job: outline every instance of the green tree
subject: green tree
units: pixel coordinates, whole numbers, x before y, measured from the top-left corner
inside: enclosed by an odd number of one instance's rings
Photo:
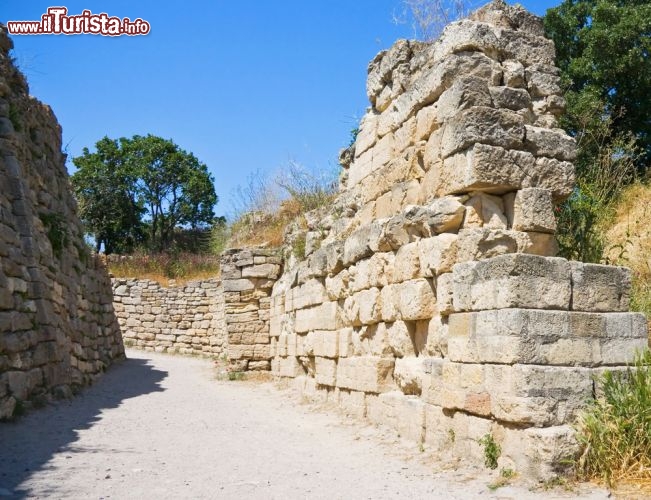
[[[213,208],[217,202],[212,175],[208,173],[206,165],[202,163],[192,154],[181,149],[171,141],[151,135],[134,137],[124,142],[125,160],[130,169],[138,173],[138,191],[141,200],[147,210],[149,221],[149,233],[148,238],[150,246],[160,252],[171,245],[175,227],[186,225],[193,229],[210,226],[214,218]]]
[[[94,236],[96,248],[98,253],[103,246],[106,253],[128,253],[143,240],[141,217],[145,211],[137,199],[136,186],[136,175],[124,163],[124,156],[120,142],[104,137],[95,144],[96,152],[90,153],[88,149],[84,148],[81,156],[74,158],[73,162],[78,169],[71,179],[75,195],[78,202],[80,215],[87,231]]]
[[[644,153],[637,160],[638,169],[645,169],[651,157],[651,94],[650,90],[651,74],[651,2],[647,0],[565,0],[562,4],[547,11],[544,21],[547,35],[555,42],[557,54],[557,64],[561,70],[562,81],[566,91],[568,110],[562,124],[573,136],[585,134],[587,126],[600,126],[599,121],[608,120],[611,133],[609,137],[611,143],[631,135]],[[595,158],[602,143],[592,142],[588,136],[581,146],[585,159]],[[593,122],[586,124],[584,119],[587,108],[592,108]]]
[[[217,202],[212,175],[208,173],[206,165],[200,162],[194,155],[183,150],[171,141],[151,135],[113,140],[105,137],[96,144],[97,153],[91,153],[85,148],[81,156],[72,160],[79,170],[71,178],[79,203],[80,213],[89,233],[95,237],[98,251],[103,244],[106,252],[129,251],[137,244],[142,243],[157,251],[169,249],[173,244],[175,233],[184,228],[196,231],[209,228],[214,220],[213,208]]]

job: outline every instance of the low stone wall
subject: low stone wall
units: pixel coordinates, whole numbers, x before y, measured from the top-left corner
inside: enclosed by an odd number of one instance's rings
[[[151,351],[188,354],[198,354],[217,357],[225,352],[227,339],[224,313],[224,296],[220,280],[214,279],[189,283],[183,286],[163,287],[156,281],[116,278],[112,280],[114,298],[113,305],[120,325],[125,345]]]

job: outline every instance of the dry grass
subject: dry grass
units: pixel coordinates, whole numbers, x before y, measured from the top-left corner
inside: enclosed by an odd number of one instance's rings
[[[258,246],[262,245],[270,247],[278,247],[283,244],[285,232],[289,224],[300,219],[300,216],[305,212],[301,203],[297,200],[292,198],[282,203],[278,211],[272,214],[262,213],[249,213],[243,215],[231,225],[231,232],[230,245],[234,247],[239,247]]]
[[[239,188],[235,208],[235,220],[229,228],[228,241],[224,242],[224,236],[220,234],[212,246],[215,248],[227,246],[236,247],[259,246],[278,247],[283,246],[286,231],[289,225],[295,222],[305,230],[305,221],[303,215],[310,211],[329,206],[336,197],[338,182],[338,172],[310,172],[298,164],[290,162],[288,166],[271,178],[259,172],[249,178],[247,185]]]
[[[114,277],[149,279],[157,282],[164,286],[169,286],[173,284],[181,287],[189,282],[219,277],[219,256],[182,253],[177,255],[136,253],[130,256],[126,256],[108,262],[108,270]]]
[[[615,207],[613,216],[603,223],[604,240],[610,243],[605,252],[607,263],[626,266],[631,268],[633,276],[633,285],[631,305],[633,310],[646,313],[651,325],[651,251],[651,223],[651,186],[640,183],[636,183],[625,189],[621,194]]]

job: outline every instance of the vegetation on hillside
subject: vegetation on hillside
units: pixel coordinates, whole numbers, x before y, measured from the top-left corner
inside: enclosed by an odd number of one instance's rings
[[[178,285],[191,281],[218,277],[220,269],[219,256],[209,253],[202,254],[185,252],[175,253],[153,253],[137,251],[129,255],[119,256],[115,255],[106,257],[107,265],[110,273],[116,277],[136,277],[142,279],[150,279],[158,282],[165,286],[169,285],[172,279]]]
[[[328,205],[334,200],[338,183],[338,170],[314,172],[308,170],[299,164],[292,162],[272,177],[266,176],[258,171],[250,176],[246,185],[238,189],[233,203],[235,212],[230,225],[213,230],[213,251],[218,252],[228,245],[236,247],[262,245],[273,247],[282,245],[285,233],[291,223],[304,224],[303,214]]]

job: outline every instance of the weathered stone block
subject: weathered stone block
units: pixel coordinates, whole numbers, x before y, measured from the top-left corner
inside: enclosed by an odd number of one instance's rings
[[[313,352],[315,356],[330,358],[337,358],[339,355],[339,331],[317,331],[313,332]]]
[[[327,293],[324,285],[319,279],[311,279],[302,285],[292,290],[292,309],[303,309],[327,301]]]
[[[230,345],[228,351],[228,356],[229,360],[237,361],[238,360],[267,360],[271,358],[270,347],[267,343],[267,345]]]
[[[583,366],[620,365],[629,362],[636,350],[643,349],[647,341],[646,321],[643,315],[634,313],[591,313],[518,309],[503,309],[477,312],[451,314],[449,319],[448,357],[452,361],[468,363],[500,363],[507,364],[520,363],[550,365]]]
[[[505,467],[514,467],[524,476],[536,481],[543,482],[566,474],[580,452],[580,446],[576,439],[576,432],[569,424],[551,427],[520,429],[502,429],[503,436],[500,442],[502,453],[500,464]]]
[[[419,264],[421,275],[425,277],[433,277],[441,274],[450,272],[457,259],[457,235],[448,233],[444,233],[430,238],[425,238],[418,241],[418,250]]]
[[[243,278],[260,278],[277,279],[279,275],[280,271],[280,266],[276,264],[261,264],[243,268],[241,272]]]
[[[523,109],[529,109],[532,105],[531,98],[526,89],[520,88],[513,88],[506,86],[500,86],[496,87],[492,86],[489,89],[490,95],[494,106],[500,108],[504,108],[516,111]]]
[[[476,229],[462,229],[459,233],[457,243],[457,255],[456,260],[460,262],[475,261],[485,259],[489,259],[501,255],[515,253],[518,249],[518,232],[500,229],[480,228]]]
[[[425,430],[425,403],[417,397],[411,396],[407,396],[397,391],[393,391],[381,394],[376,398],[369,399],[367,410],[367,418],[373,423],[387,426],[395,430],[402,437],[420,443],[423,441]]]
[[[551,158],[535,158],[531,153],[506,149],[485,144],[474,144],[467,150],[454,155],[435,165],[432,172],[437,181],[434,191],[439,195],[467,193],[473,191],[482,191],[499,194],[527,187],[535,187],[552,191],[554,201],[560,201],[569,196],[574,186],[574,169],[572,164]]]
[[[448,409],[460,410],[473,414],[516,424],[540,426],[561,425],[572,420],[592,396],[593,387],[592,370],[584,368],[550,367],[535,365],[510,365],[474,364],[443,362],[440,373],[431,377],[425,396],[427,402]]]
[[[478,143],[493,145],[509,149],[522,149],[525,137],[525,125],[521,116],[512,111],[487,107],[477,106],[457,114],[445,124],[441,145],[442,158],[446,158],[456,153],[464,150]]]
[[[379,325],[385,327],[384,332],[386,335],[386,342],[390,353],[397,358],[400,358],[408,356],[416,356],[417,354],[415,347],[414,336],[415,332],[405,322],[398,320],[382,325]]]
[[[354,231],[346,240],[344,244],[343,261],[344,266],[346,267],[362,259],[369,257],[372,253],[371,247],[369,245],[376,228],[370,225],[366,225]]]
[[[329,386],[335,386],[337,375],[337,362],[333,359],[319,357],[315,357],[315,379],[318,384]]]
[[[255,287],[254,283],[248,279],[235,279],[231,280],[227,279],[223,281],[223,288],[225,292],[240,292],[249,290],[253,290]]]
[[[484,227],[494,229],[507,229],[508,224],[505,212],[503,201],[500,197],[490,195],[485,193],[480,192],[472,195],[464,204],[465,208],[466,206],[463,224],[463,228],[480,227]]]
[[[436,104],[437,119],[441,122],[448,121],[462,111],[477,106],[488,107],[492,107],[493,105],[487,81],[481,78],[459,76],[452,84],[439,98]]]
[[[401,392],[406,395],[420,395],[422,391],[422,382],[425,377],[425,373],[423,365],[423,359],[415,357],[404,357],[396,359],[394,371],[394,379]]]
[[[354,295],[354,300],[357,301],[359,309],[359,320],[362,325],[369,325],[377,323],[381,320],[382,307],[380,297],[380,292],[378,288],[372,288],[370,289],[361,291]]]
[[[395,256],[395,262],[393,272],[393,282],[401,282],[413,279],[418,278],[421,272],[419,256],[419,243],[415,242],[411,242],[401,247],[397,252]]]
[[[353,355],[353,349],[352,338],[353,328],[343,328],[338,331],[339,337],[339,348],[336,354],[341,358],[345,358]]]
[[[342,358],[339,360],[337,373],[337,386],[341,388],[372,393],[380,393],[391,389],[393,385],[392,378],[394,363],[393,359],[374,357],[355,357],[351,358]]]
[[[501,309],[514,307],[523,308],[550,309],[569,310],[571,293],[570,264],[564,259],[521,254],[509,254],[475,262],[467,262],[455,265],[453,269],[454,276],[453,299],[455,311],[475,311],[487,309]]]
[[[513,214],[511,222],[513,229],[519,231],[529,231],[547,233],[555,233],[556,229],[556,218],[553,211],[553,203],[551,191],[545,189],[531,188],[525,188],[518,191],[514,197],[513,206]]]
[[[307,332],[311,330],[335,330],[343,326],[343,313],[337,302],[324,302],[323,304],[309,308],[300,310],[296,312],[295,330],[298,333]]]
[[[572,300],[571,309],[576,311],[607,312],[627,311],[630,303],[631,273],[628,268],[576,262],[571,262],[572,284]]]
[[[346,414],[361,419],[366,417],[367,400],[377,397],[374,395],[367,395],[363,392],[357,391],[352,391],[335,388],[334,392],[336,395],[336,401]]]
[[[436,299],[433,285],[428,279],[421,278],[419,279],[407,281],[397,286],[397,294],[393,296],[397,301],[396,307],[399,312],[399,317],[403,320],[418,320],[431,318],[436,312]]]
[[[525,148],[537,156],[552,158],[562,161],[573,161],[576,157],[576,144],[575,140],[560,129],[553,130],[529,125],[525,125],[526,131],[526,138],[524,142]]]
[[[367,113],[361,120],[358,133],[355,142],[355,156],[356,158],[373,146],[376,142],[377,138],[377,131],[378,113]]]

